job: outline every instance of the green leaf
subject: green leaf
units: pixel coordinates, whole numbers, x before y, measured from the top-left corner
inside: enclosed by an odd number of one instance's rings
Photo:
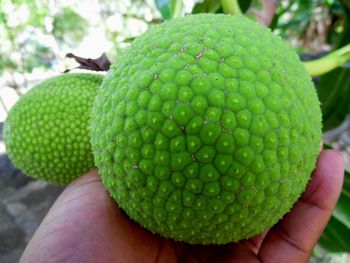
[[[220,11],[221,5],[221,0],[206,0],[204,1],[196,4],[193,8],[192,13],[216,13]]]
[[[323,148],[326,149],[333,149],[333,147],[331,145],[327,144],[323,144]]]
[[[171,2],[173,2],[173,0],[155,0],[156,6],[158,10],[159,10],[161,14],[164,19],[171,19]]]
[[[192,13],[223,13],[222,5],[221,4],[221,0],[205,0],[195,5],[192,11]],[[246,12],[250,5],[251,1],[252,0],[238,0],[239,6],[243,13]]]
[[[333,213],[331,218],[318,243],[324,248],[331,252],[350,252],[350,189],[350,173],[345,171],[343,188],[335,210]]]
[[[320,79],[316,87],[317,89],[318,95],[321,102],[321,107],[323,115],[323,130],[326,131],[336,127],[343,121],[346,115],[350,113],[350,105],[349,101],[350,97],[350,69],[346,67],[341,67],[343,68],[338,68],[320,77]],[[346,15],[342,34],[339,37],[337,45],[334,47],[337,49],[350,43],[350,10],[346,10]]]
[[[87,32],[88,25],[86,20],[76,12],[72,8],[66,7],[59,13],[54,17],[53,26],[53,35],[60,41],[64,42],[70,46],[74,46],[78,45],[83,38]]]
[[[247,11],[251,4],[252,0],[240,0],[238,1],[241,9],[244,14],[246,11]]]
[[[346,8],[350,9],[350,0],[343,0],[343,3],[348,7]]]
[[[182,0],[155,0],[156,6],[157,8],[160,12],[163,18],[167,20],[180,16],[181,16],[183,9],[183,4]]]

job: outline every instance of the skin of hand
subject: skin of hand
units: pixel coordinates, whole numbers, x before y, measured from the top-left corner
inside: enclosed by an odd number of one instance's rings
[[[146,262],[236,262],[296,263],[308,262],[312,251],[328,221],[339,197],[341,191],[344,171],[342,158],[340,154],[331,150],[323,150],[319,156],[316,168],[306,190],[290,212],[283,217],[277,224],[263,233],[248,240],[217,246],[191,245],[166,239],[151,233],[130,220],[117,206],[104,189],[96,170],[90,172],[79,178],[68,186],[58,198],[46,216],[27,246],[19,262],[23,263],[66,262]]]

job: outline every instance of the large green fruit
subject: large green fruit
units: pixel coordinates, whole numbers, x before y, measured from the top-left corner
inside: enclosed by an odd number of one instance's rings
[[[86,74],[66,74],[51,78],[34,87],[18,101],[10,111],[4,125],[4,140],[8,154],[13,163],[27,175],[54,183],[66,184],[94,167],[94,164],[90,141],[90,129],[89,122],[92,105],[98,89],[103,79],[102,75]]]
[[[318,156],[321,137],[321,114],[318,99],[310,78],[295,53],[267,29],[240,16],[201,14],[173,20],[154,27],[133,42],[131,46],[111,69],[103,83],[94,103],[92,121],[92,143],[96,164],[99,168],[104,184],[120,206],[130,217],[146,228],[163,236],[191,243],[220,244],[251,237],[276,223],[284,214],[288,212],[306,187]]]

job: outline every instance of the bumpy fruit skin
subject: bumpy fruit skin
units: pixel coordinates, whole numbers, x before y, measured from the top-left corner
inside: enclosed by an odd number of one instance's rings
[[[321,114],[318,99],[310,78],[295,53],[267,29],[240,16],[201,14],[173,20],[152,28],[133,42],[131,46],[112,68],[105,79],[94,103],[92,121],[92,144],[96,163],[99,168],[105,186],[119,205],[130,217],[146,228],[163,236],[195,244],[221,244],[251,237],[276,223],[292,206],[304,190],[312,172],[318,155],[321,136]]]
[[[101,75],[78,73],[73,74],[66,74],[51,78],[34,87],[17,102],[10,111],[4,125],[4,139],[7,152],[14,165],[19,168],[26,174],[32,177],[53,183],[66,184],[94,167],[94,161],[90,141],[90,119],[92,104],[103,79]]]

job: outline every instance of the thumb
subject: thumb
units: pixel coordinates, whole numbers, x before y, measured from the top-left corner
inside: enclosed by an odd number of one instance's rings
[[[137,261],[136,256],[140,256],[150,259],[156,255],[159,242],[158,238],[129,220],[110,197],[104,188],[98,175],[97,170],[94,170],[72,182],[61,194],[51,208],[41,224],[28,244],[21,258],[20,262],[116,262],[133,262]],[[139,250],[135,254],[135,248]]]

